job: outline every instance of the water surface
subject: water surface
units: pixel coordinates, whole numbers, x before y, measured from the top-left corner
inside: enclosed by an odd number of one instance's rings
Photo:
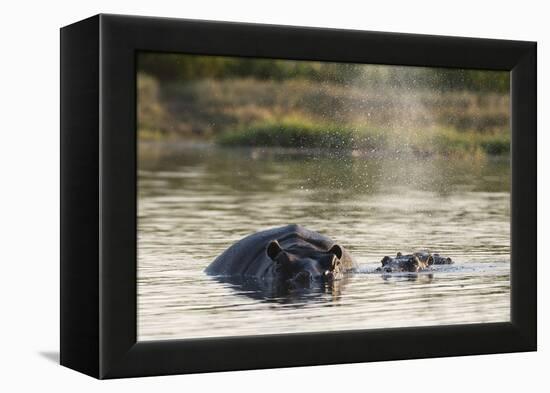
[[[167,143],[145,144],[140,145],[138,183],[138,340],[147,340],[267,334],[508,321],[510,317],[510,171],[508,158],[473,158],[451,159],[417,158],[401,153],[360,155],[330,151],[309,152],[267,149],[221,149],[208,146]],[[331,237],[350,251],[361,268],[359,273],[347,277],[332,287],[324,286],[285,295],[256,283],[242,285],[208,276],[202,271],[212,260],[234,242],[253,232],[290,223],[297,223]],[[435,267],[434,271],[418,274],[396,274],[385,276],[374,272],[382,256],[427,249],[451,257],[455,265]]]

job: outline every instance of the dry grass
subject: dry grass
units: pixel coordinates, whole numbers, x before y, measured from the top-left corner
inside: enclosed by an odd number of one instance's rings
[[[300,143],[313,147],[338,145],[356,148],[382,148],[392,139],[398,141],[408,134],[408,144],[423,152],[480,151],[489,154],[500,154],[509,151],[509,96],[504,94],[476,94],[469,92],[448,92],[400,88],[362,88],[301,80],[271,81],[249,79],[217,80],[209,79],[161,86],[154,78],[141,74],[138,77],[138,125],[141,138],[185,137],[216,140],[225,145],[263,145],[284,146]]]

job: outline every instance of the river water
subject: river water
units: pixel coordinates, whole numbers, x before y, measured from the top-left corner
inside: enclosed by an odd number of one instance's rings
[[[150,340],[289,333],[510,321],[510,170],[508,157],[447,159],[418,158],[399,152],[361,156],[333,151],[297,151],[266,149],[221,149],[210,146],[175,143],[141,143],[139,154],[138,193],[138,340]],[[203,270],[213,259],[234,242],[254,231],[295,223],[329,236],[349,250],[360,267],[360,272],[347,276],[332,287],[324,286],[284,294],[256,283],[239,283],[206,275]],[[452,257],[456,264],[437,267],[426,273],[382,275],[374,272],[383,256],[425,250]]]

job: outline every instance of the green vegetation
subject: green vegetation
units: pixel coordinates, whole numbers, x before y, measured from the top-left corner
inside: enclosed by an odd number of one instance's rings
[[[220,135],[217,142],[224,146],[267,146],[293,148],[297,147],[314,148],[348,149],[353,147],[353,140],[354,130],[344,126],[338,126],[331,124],[315,124],[308,122],[293,120],[288,121],[259,123],[233,131],[229,131]]]
[[[483,153],[491,155],[496,155],[509,153],[510,149],[510,136],[509,132],[494,134],[483,134],[472,132],[459,132],[452,130],[445,130],[432,135],[433,147],[433,153],[446,154],[476,154]]]
[[[394,153],[432,155],[496,155],[509,153],[509,74],[505,72],[311,62],[147,53],[138,58],[138,133],[141,140],[179,139],[205,141],[226,146],[267,146],[285,148],[320,148],[352,150],[364,155],[372,151]]]
[[[316,124],[293,119],[280,122],[272,122],[260,123],[223,133],[216,140],[219,145],[230,147],[242,146],[255,147],[263,147],[303,148],[310,149],[321,148],[347,150],[395,152],[428,155],[470,155],[483,154],[496,155],[509,153],[510,143],[509,134],[482,134],[474,132],[461,132],[451,129],[420,133],[416,136],[400,142],[400,135],[396,133],[384,132],[367,129],[351,128],[347,126],[339,126],[332,124]]]
[[[272,59],[213,56],[200,56],[176,54],[140,53],[138,69],[150,75],[155,75],[163,82],[177,83],[202,78],[212,78],[217,80],[245,78],[280,81],[301,79],[316,82],[327,82],[339,84],[351,84],[365,86],[377,86],[381,84],[395,86],[412,83],[416,89],[426,88],[450,91],[469,90],[505,93],[509,88],[509,73],[503,72],[443,68],[407,67],[327,62],[283,60]]]

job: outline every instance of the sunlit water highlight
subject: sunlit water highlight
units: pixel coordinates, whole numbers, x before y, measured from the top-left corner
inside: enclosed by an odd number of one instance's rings
[[[507,321],[510,317],[509,161],[505,159],[417,159],[399,154],[383,155],[374,153],[368,158],[334,152],[288,152],[272,150],[222,149],[205,146],[156,144],[141,146],[139,163],[138,236],[138,340],[147,340],[287,333]],[[235,285],[206,275],[203,270],[213,259],[234,242],[253,232],[295,222],[331,237],[349,249],[361,268],[359,273],[347,277],[334,287],[302,292],[282,297],[263,291],[260,287]],[[455,265],[437,267],[431,272],[416,275],[398,274],[383,276],[374,271],[383,255],[428,249],[453,258]]]

